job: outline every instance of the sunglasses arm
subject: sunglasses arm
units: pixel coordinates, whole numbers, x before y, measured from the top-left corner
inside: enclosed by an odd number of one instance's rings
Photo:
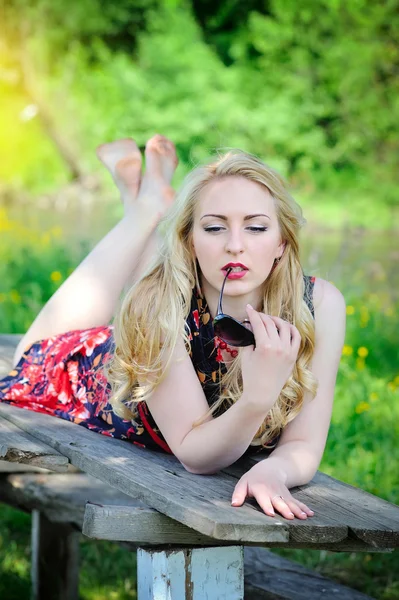
[[[222,299],[225,283],[228,276],[232,270],[232,268],[228,268],[227,271],[225,278],[223,282],[219,298],[217,310],[217,315],[221,314],[223,313],[222,306]]]

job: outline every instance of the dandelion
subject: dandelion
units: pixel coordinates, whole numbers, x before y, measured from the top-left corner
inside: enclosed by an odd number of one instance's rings
[[[21,296],[17,290],[11,290],[10,293],[10,298],[12,303],[15,304],[20,304],[21,302]]]
[[[353,315],[355,313],[355,309],[352,305],[348,305],[346,308],[346,314],[349,315]]]
[[[368,356],[369,352],[367,348],[363,346],[359,347],[357,352],[358,356],[362,358],[366,358]]]
[[[353,354],[353,347],[352,347],[348,345],[344,345],[342,351],[342,355],[347,356],[349,356]]]
[[[50,279],[54,282],[59,282],[62,278],[62,276],[60,272],[58,271],[53,271],[50,276]]]
[[[370,404],[366,402],[361,402],[356,406],[355,411],[358,414],[360,414],[370,409]]]
[[[358,370],[363,370],[365,367],[365,362],[364,358],[360,357],[356,359],[356,366]]]

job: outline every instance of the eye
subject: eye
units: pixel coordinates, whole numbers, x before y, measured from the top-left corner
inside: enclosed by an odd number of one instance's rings
[[[261,227],[251,226],[247,228],[251,230],[251,231],[256,233],[259,232],[263,232],[267,230],[269,228],[265,227]]]
[[[212,227],[206,227],[205,226],[204,231],[209,232],[218,232],[223,229],[222,227],[214,226]]]

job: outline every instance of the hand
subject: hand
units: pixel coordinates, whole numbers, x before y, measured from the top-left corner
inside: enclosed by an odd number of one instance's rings
[[[248,305],[247,312],[255,338],[256,346],[248,346],[241,349],[241,361],[243,381],[243,389],[251,403],[255,403],[268,411],[277,399],[284,385],[292,373],[297,357],[301,341],[300,334],[296,327],[280,318],[268,315],[257,311]]]
[[[258,463],[243,475],[235,487],[232,498],[232,506],[241,506],[244,502],[247,496],[255,498],[259,505],[265,513],[270,516],[275,516],[274,508],[284,517],[288,519],[298,518],[305,519],[309,516],[313,516],[314,512],[306,505],[293,498],[284,482],[284,476],[276,466],[271,462],[266,459]],[[283,496],[283,500],[278,496]]]

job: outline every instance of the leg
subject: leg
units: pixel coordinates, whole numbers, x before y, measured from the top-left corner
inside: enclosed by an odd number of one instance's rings
[[[26,346],[35,341],[74,329],[83,329],[107,324],[112,318],[121,293],[140,264],[140,259],[147,243],[153,234],[163,213],[168,209],[174,198],[174,193],[170,185],[177,163],[174,144],[157,134],[146,144],[146,173],[141,182],[141,155],[134,142],[125,140],[101,146],[98,152],[100,157],[110,170],[120,190],[125,207],[125,216],[95,247],[50,299],[41,311],[19,344],[14,357],[14,365],[18,362]]]

